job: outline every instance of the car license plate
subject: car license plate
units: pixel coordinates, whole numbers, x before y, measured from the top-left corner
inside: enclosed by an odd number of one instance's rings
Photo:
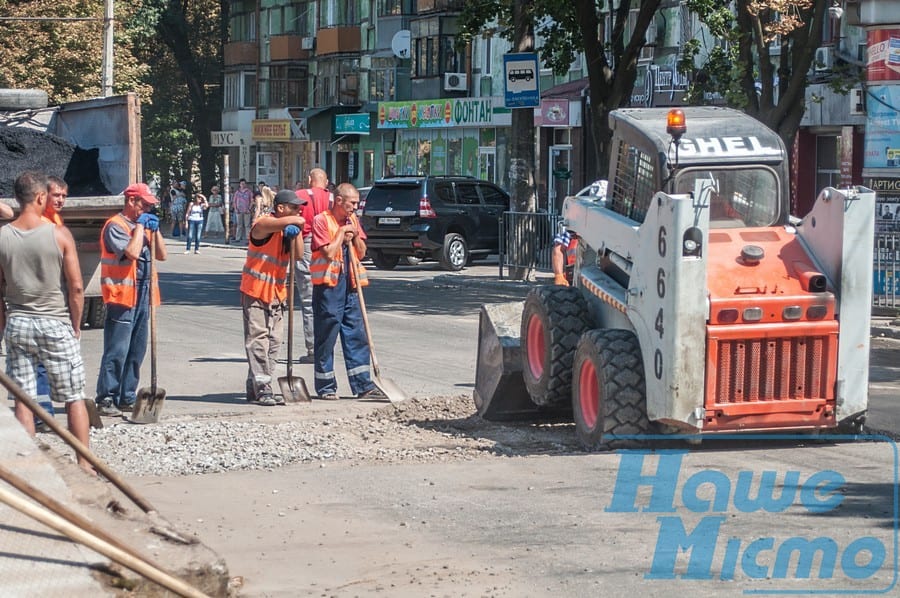
[[[380,217],[377,222],[381,225],[400,225],[400,217]]]

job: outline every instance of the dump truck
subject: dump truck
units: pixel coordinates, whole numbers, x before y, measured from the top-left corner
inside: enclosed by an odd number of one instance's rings
[[[811,211],[801,219],[789,215],[789,156],[779,136],[745,113],[721,107],[686,107],[682,109],[621,109],[610,112],[612,137],[607,196],[600,198],[567,197],[562,208],[563,225],[578,237],[572,286],[536,286],[523,302],[481,307],[474,403],[481,417],[492,420],[571,416],[579,439],[586,447],[607,448],[626,445],[647,434],[705,435],[741,432],[859,430],[866,419],[875,193],[863,187],[821,190]]]
[[[142,180],[141,159],[140,102],[134,93],[47,106],[47,94],[39,90],[4,90],[0,91],[0,190],[0,200],[17,210],[19,206],[13,197],[12,182],[23,170],[34,169],[64,178],[69,186],[69,196],[61,215],[76,241],[85,289],[84,324],[101,329],[105,319],[105,307],[101,297],[99,260],[100,256],[99,238],[104,221],[122,209],[125,198],[120,194],[130,183]]]

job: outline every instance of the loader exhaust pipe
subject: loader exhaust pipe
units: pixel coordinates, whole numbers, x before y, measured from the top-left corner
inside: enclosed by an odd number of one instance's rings
[[[823,293],[827,291],[827,281],[825,275],[815,269],[809,264],[805,262],[794,262],[794,268],[803,289],[808,292],[817,293]]]

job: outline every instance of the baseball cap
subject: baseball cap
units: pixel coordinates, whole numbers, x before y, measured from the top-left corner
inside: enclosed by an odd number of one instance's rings
[[[274,204],[283,204],[296,205],[300,206],[308,202],[304,199],[300,198],[293,190],[284,189],[276,193],[274,199]]]
[[[160,202],[145,183],[133,183],[126,188],[123,193],[126,198],[140,197],[143,202],[154,205]]]

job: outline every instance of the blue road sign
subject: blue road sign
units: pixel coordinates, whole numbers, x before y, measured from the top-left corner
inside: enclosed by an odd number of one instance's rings
[[[504,55],[504,71],[505,107],[510,108],[532,108],[540,106],[539,74],[538,58],[536,53],[512,53]]]

